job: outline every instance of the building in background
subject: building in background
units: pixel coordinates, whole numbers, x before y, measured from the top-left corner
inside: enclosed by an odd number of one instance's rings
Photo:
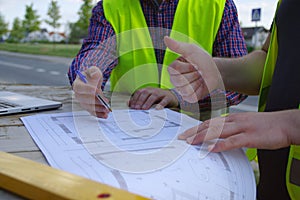
[[[261,48],[265,41],[269,33],[269,30],[268,30],[262,26],[257,26],[259,27],[246,27],[242,28],[242,31],[249,51],[250,48],[250,51],[254,49],[258,49]]]
[[[56,43],[65,42],[67,37],[66,36],[64,33],[56,32],[49,32],[48,41],[53,42],[58,42]]]
[[[40,29],[42,30],[30,32],[26,37],[21,40],[21,42],[40,42],[42,43],[55,42],[57,43],[66,42],[67,38],[65,34],[64,33],[56,32],[48,32],[47,29]]]

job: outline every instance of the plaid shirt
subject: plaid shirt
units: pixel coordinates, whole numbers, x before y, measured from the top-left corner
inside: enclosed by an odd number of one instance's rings
[[[118,63],[116,48],[116,41],[114,37],[115,33],[111,25],[104,16],[103,5],[102,1],[99,1],[97,5],[93,8],[92,15],[90,22],[88,37],[84,40],[81,48],[78,54],[70,66],[68,74],[71,86],[76,77],[76,70],[80,69],[83,70],[89,66],[95,65],[100,67],[103,74],[102,90],[110,76],[111,72]],[[235,6],[232,0],[226,0],[223,16],[213,47],[213,56],[220,57],[238,57],[247,54],[247,48],[239,25],[236,7]],[[162,28],[165,30],[171,30],[176,9],[179,0],[164,0],[159,6],[155,0],[140,0],[142,8],[148,27],[157,27]],[[246,96],[232,91],[227,91],[226,94],[227,102],[227,106],[236,105],[246,98]],[[155,51],[158,64],[163,62],[164,50],[165,49],[163,42],[156,43],[164,46],[155,46]],[[210,97],[209,96],[199,102],[200,108],[205,110],[210,109],[211,103]],[[149,31],[153,41],[162,41],[161,37],[165,35],[155,34]],[[175,93],[181,105],[187,105],[175,91]]]

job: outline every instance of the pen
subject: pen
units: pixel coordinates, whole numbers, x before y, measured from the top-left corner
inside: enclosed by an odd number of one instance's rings
[[[86,76],[81,73],[80,70],[76,70],[76,73],[84,83],[88,83],[87,82]]]
[[[96,94],[96,96],[101,103],[111,112],[112,112],[112,110],[109,104],[106,102],[104,100],[99,94]]]
[[[112,110],[109,104],[106,102],[104,100],[100,95],[101,94],[96,94],[97,99],[111,112],[112,112]],[[87,80],[85,75],[83,74],[78,70],[76,70],[76,73],[79,77],[84,83],[87,83]]]

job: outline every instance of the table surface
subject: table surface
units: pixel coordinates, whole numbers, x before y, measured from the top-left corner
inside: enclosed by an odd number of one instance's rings
[[[28,113],[11,115],[0,116],[0,150],[11,154],[25,158],[38,162],[49,165],[46,160],[41,151],[35,143],[20,119],[20,117],[36,114],[47,113],[51,113],[70,112],[80,108],[72,96],[72,91],[70,87],[66,86],[48,86],[26,85],[0,84],[0,91],[8,91],[15,92],[31,96],[62,102],[63,106],[59,109]],[[0,189],[0,199],[16,200],[23,199],[23,198],[6,191]],[[113,98],[117,100],[113,102],[116,107],[127,107],[125,98],[129,98],[123,95],[118,98]],[[109,92],[104,94],[107,96],[110,96]]]

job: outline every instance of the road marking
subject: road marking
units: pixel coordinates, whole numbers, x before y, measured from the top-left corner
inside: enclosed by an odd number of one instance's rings
[[[6,65],[7,66],[16,68],[21,69],[29,70],[33,69],[33,67],[25,65],[18,64],[9,62],[1,61],[0,62],[1,65]]]
[[[39,72],[46,72],[46,70],[41,68],[37,68],[36,71]]]
[[[60,75],[61,73],[57,71],[50,71],[49,73],[52,75]]]
[[[0,60],[0,65],[3,65],[16,68],[20,69],[29,70],[33,70],[34,68],[30,66],[26,65],[23,65],[9,62],[1,61]],[[61,73],[57,71],[52,71],[48,72],[52,75],[58,76],[56,75],[61,75]],[[41,68],[36,68],[38,69],[34,69],[38,72],[46,72],[46,70]]]

